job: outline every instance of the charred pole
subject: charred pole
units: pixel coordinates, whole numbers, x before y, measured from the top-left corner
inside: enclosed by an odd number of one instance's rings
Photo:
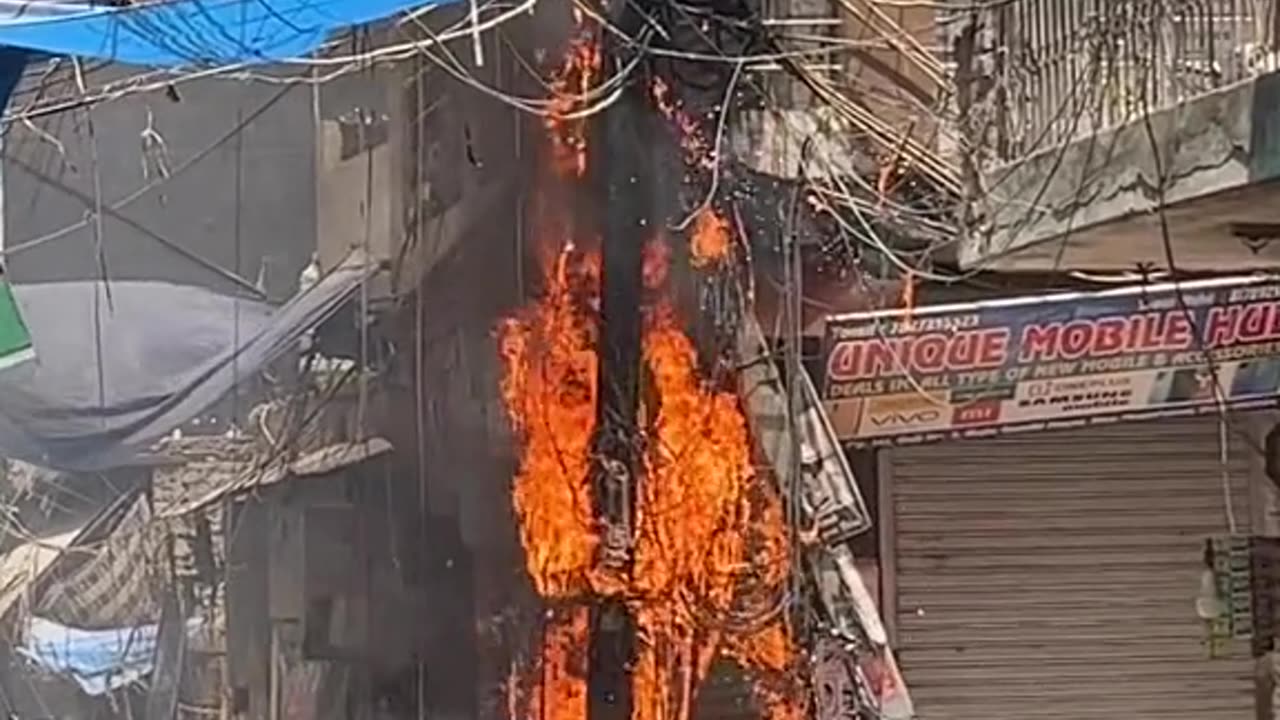
[[[642,365],[643,248],[653,228],[652,112],[643,83],[630,78],[620,100],[593,120],[589,162],[600,195],[597,205],[602,248],[600,337],[598,348],[598,378],[597,433],[594,439],[593,500],[601,536],[601,563],[614,572],[628,574],[632,565],[635,533],[634,522],[640,463],[639,405]],[[600,598],[591,607],[587,720],[629,720],[632,711],[631,682],[636,633],[634,620],[622,598]],[[627,53],[637,50],[605,32],[601,49],[607,75],[625,64]],[[636,36],[645,19],[630,1],[614,6],[612,19],[627,37]]]

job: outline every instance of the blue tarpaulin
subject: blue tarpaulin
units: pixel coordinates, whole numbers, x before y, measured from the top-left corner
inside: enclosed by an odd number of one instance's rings
[[[132,0],[106,4],[99,2],[69,2],[65,0],[0,0],[0,111],[7,106],[9,98],[30,56],[79,56],[134,65],[172,68],[271,63],[300,58],[314,52],[334,31],[373,22],[419,6],[451,4],[459,0]]]
[[[157,643],[162,634],[160,624],[101,630],[83,630],[38,617],[31,617],[25,640],[18,652],[46,670],[70,677],[88,694],[97,696],[137,682],[151,675],[157,660]],[[179,638],[194,636],[201,628],[200,618],[194,618],[184,621],[176,618],[163,635],[171,635],[174,630]],[[170,657],[171,671],[182,665]]]
[[[47,55],[74,55],[137,65],[171,67],[275,62],[302,57],[316,50],[335,30],[378,20],[417,6],[444,4],[455,0],[223,0],[140,0],[118,6],[38,0],[0,0],[0,44]]]
[[[27,641],[20,650],[21,654],[48,670],[71,677],[89,695],[99,695],[135,682],[147,676],[151,671],[154,659],[158,626],[90,631],[77,629],[34,616],[28,629]]]

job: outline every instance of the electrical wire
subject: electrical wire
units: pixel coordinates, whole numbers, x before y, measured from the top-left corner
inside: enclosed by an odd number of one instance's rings
[[[1166,164],[1151,115],[1155,112],[1148,93],[1148,87],[1144,84],[1139,92],[1142,129],[1147,142],[1155,173],[1153,188],[1155,196],[1153,202],[1163,249],[1177,306],[1187,323],[1197,350],[1204,359],[1206,371],[1212,384],[1213,400],[1218,419],[1219,456],[1224,512],[1228,531],[1233,534],[1237,531],[1237,526],[1228,460],[1227,429],[1233,423],[1232,410],[1226,399],[1227,395],[1221,379],[1221,368],[1210,348],[1205,346],[1205,338],[1181,287],[1173,243],[1167,215],[1166,193],[1168,180]],[[1151,24],[1151,52],[1154,57],[1161,42],[1156,22]],[[1241,435],[1249,440],[1259,454],[1265,458],[1265,450],[1255,442],[1246,428],[1241,428]]]

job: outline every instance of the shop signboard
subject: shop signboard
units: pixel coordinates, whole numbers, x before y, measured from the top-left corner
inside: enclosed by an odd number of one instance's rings
[[[839,439],[857,446],[878,446],[1078,426],[1086,424],[1275,405],[1280,393],[1280,276],[1253,276],[1135,286],[1094,292],[1076,292],[833,316],[827,321],[823,399]]]

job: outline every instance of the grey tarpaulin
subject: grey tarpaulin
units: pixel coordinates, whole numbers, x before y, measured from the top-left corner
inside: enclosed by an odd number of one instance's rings
[[[277,309],[258,302],[225,296],[203,288],[144,281],[110,282],[110,303],[102,282],[82,281],[17,285],[14,292],[32,334],[37,360],[0,372],[0,455],[58,469],[93,471],[135,463],[155,441],[222,398],[234,386],[295,345],[300,336],[332,315],[377,268],[356,252],[320,282]]]

